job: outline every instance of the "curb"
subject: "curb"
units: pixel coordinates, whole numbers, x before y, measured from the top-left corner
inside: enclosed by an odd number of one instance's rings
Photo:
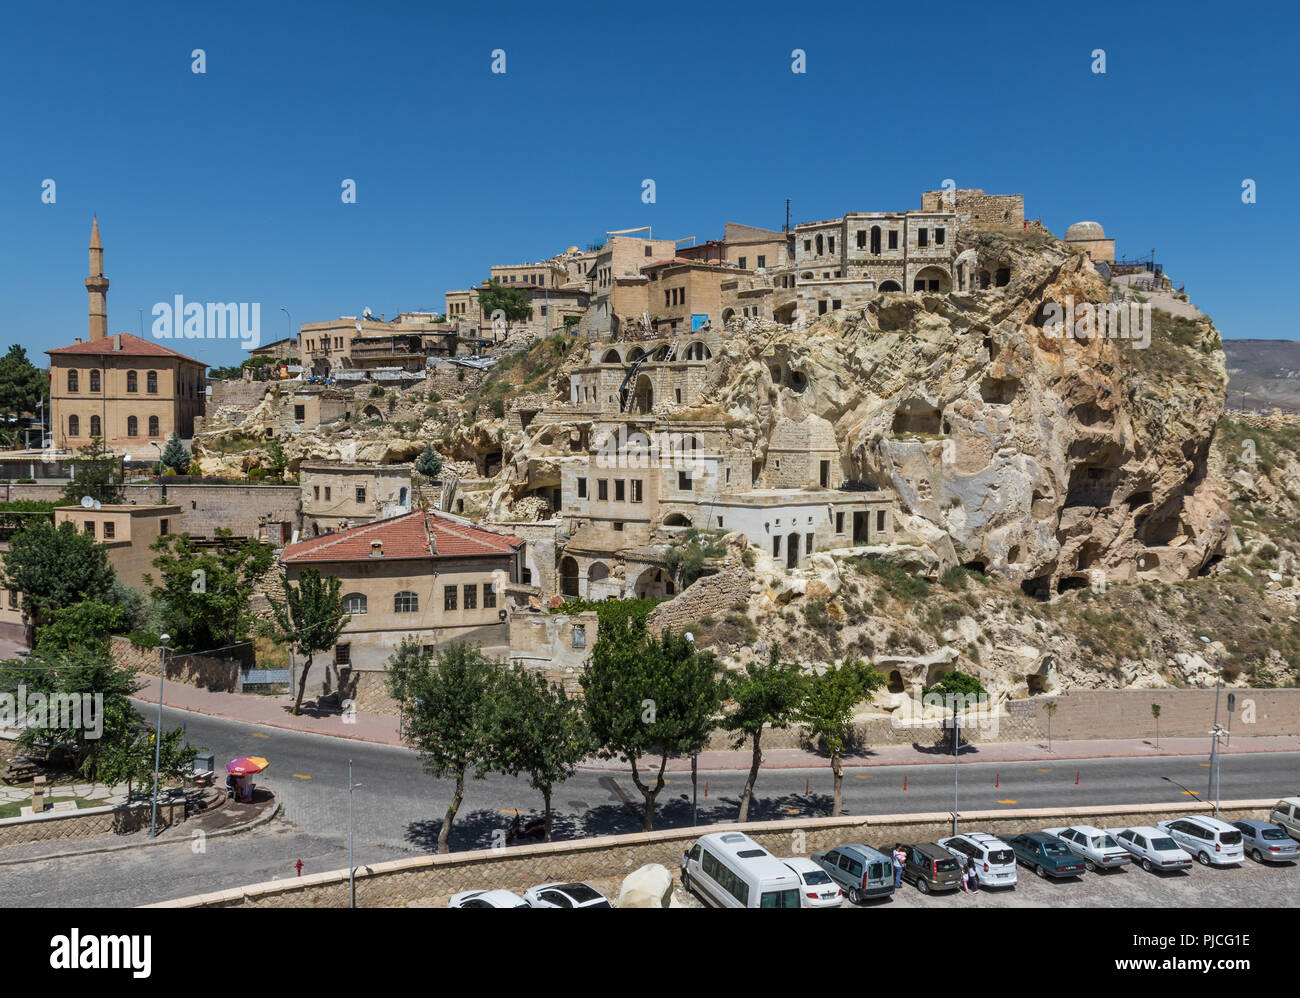
[[[409,748],[401,741],[378,740],[357,735],[331,731],[319,731],[271,721],[252,720],[218,712],[167,702],[164,698],[163,707],[239,723],[280,729],[302,734],[317,735],[364,742],[370,744],[401,748]],[[156,707],[159,701],[138,697],[130,698]]]
[[[163,840],[156,839],[143,842],[97,847],[18,859],[0,859],[0,867],[18,865],[72,857],[124,851],[172,844],[184,840],[179,837]],[[266,814],[258,817],[243,825],[204,834],[206,839],[227,836],[241,833],[267,823],[279,815],[283,805],[277,799],[276,806]]]

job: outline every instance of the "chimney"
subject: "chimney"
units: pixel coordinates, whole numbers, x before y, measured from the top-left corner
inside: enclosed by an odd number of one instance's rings
[[[371,541],[371,548],[370,557],[374,558],[383,557],[382,545],[382,541]]]
[[[121,352],[122,348],[122,338],[121,334],[114,334],[113,341],[114,339],[113,348],[113,352]]]

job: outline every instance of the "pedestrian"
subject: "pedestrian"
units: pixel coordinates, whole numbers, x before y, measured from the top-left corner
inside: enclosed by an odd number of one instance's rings
[[[903,864],[905,860],[905,853],[902,848],[901,843],[896,843],[892,856],[895,883],[894,884],[895,889],[900,889],[902,885]]]
[[[966,873],[966,878],[969,884],[969,890],[976,893],[979,890],[977,869],[973,857],[968,858]]]

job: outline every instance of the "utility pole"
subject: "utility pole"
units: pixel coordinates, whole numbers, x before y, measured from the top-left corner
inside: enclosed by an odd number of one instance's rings
[[[958,771],[960,736],[960,719],[954,706],[953,722],[954,766],[954,788],[953,835],[958,834]]]
[[[163,686],[165,675],[165,664],[166,644],[169,640],[169,635],[163,634],[160,638],[160,672],[159,697],[156,728],[154,733],[155,751],[155,759],[152,801],[151,838],[155,838],[157,834],[157,823],[162,722]]]
[[[349,795],[348,814],[349,868],[349,886],[350,908],[356,909],[355,888],[354,836],[353,831],[353,791],[362,785],[353,783],[352,774],[352,759],[348,761],[348,791]]]
[[[784,231],[788,233],[790,228],[790,207],[791,201],[788,197],[785,202],[786,206],[786,214]]]
[[[1219,720],[1219,712],[1222,672],[1222,650],[1216,645],[1218,669],[1216,680],[1216,689],[1214,723],[1211,733],[1212,738],[1210,766],[1211,770],[1207,796],[1214,796],[1215,802],[1215,818],[1219,812],[1219,804],[1216,792],[1218,784],[1218,769],[1219,761],[1218,744],[1220,731]],[[1208,646],[1210,642],[1208,636],[1201,636],[1200,640]]]

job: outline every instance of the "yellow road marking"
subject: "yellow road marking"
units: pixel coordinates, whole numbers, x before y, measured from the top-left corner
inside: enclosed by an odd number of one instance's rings
[[[1185,790],[1180,792],[1180,794],[1185,795],[1191,795],[1195,796],[1197,792]]]
[[[1018,802],[1015,800],[997,800],[996,802],[1000,804],[1014,804]]]
[[[796,814],[800,813],[800,809],[791,808],[786,809],[786,813],[791,814]]]
[[[501,809],[498,813],[505,814],[521,814],[522,812],[517,809]]]
[[[1043,773],[1051,772],[1053,768],[1038,768],[1037,771]]]
[[[869,779],[874,777],[874,774],[855,774],[853,778],[862,779]]]
[[[306,780],[310,780],[312,777],[309,775],[295,773],[291,775],[295,778]]]
[[[267,738],[270,737],[266,734],[258,732],[252,733],[252,737],[261,738]]]
[[[1198,765],[1204,768],[1208,768],[1210,767],[1210,763],[1206,762],[1207,763],[1201,763]]]

